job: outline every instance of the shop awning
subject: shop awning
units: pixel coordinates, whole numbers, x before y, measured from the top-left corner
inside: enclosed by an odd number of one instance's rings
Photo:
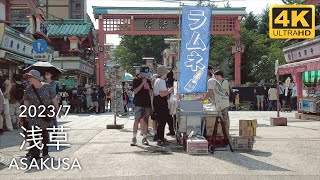
[[[302,76],[303,82],[307,83],[311,83],[318,82],[320,78],[320,70],[317,70],[313,71],[307,71],[302,73]]]
[[[280,75],[296,73],[301,73],[307,71],[309,71],[320,70],[320,56],[319,58],[311,59],[312,60],[307,60],[299,62],[291,63],[279,66],[278,70],[278,74]]]
[[[34,61],[33,59],[21,56],[13,53],[7,52],[6,53],[4,57],[5,59],[9,59],[18,61],[23,62],[27,64],[33,64],[37,61]]]

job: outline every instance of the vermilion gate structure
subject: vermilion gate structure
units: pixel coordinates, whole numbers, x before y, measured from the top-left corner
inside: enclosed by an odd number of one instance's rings
[[[99,38],[99,47],[104,46],[106,34],[135,35],[179,35],[179,19],[180,7],[103,7],[93,7],[94,18],[99,20],[99,28],[97,31]],[[232,48],[235,58],[235,85],[241,84],[241,51],[243,51],[240,42],[240,22],[246,13],[245,8],[212,8],[211,30],[211,34],[222,35],[234,35],[235,46]],[[104,61],[111,60],[104,58],[104,52],[99,52],[99,57],[97,69],[97,84],[101,85],[105,85],[104,72]]]

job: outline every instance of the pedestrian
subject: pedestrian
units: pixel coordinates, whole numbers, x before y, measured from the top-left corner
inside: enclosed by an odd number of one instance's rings
[[[12,84],[8,78],[8,76],[3,76],[4,78],[3,87],[4,103],[4,114],[6,127],[8,131],[13,131],[13,123],[10,114],[10,105],[9,101],[10,97],[10,93],[12,88]]]
[[[134,95],[133,97],[134,92],[133,94],[132,84],[129,84],[129,86],[127,90],[128,100],[128,105],[127,106],[130,113],[133,111],[133,99]]]
[[[13,78],[14,82],[12,84],[12,89],[11,89],[9,102],[10,106],[10,113],[11,119],[13,123],[13,127],[15,130],[18,126],[18,122],[20,122],[20,120],[19,116],[21,112],[21,110],[20,106],[22,105],[23,95],[24,89],[25,89],[22,83],[22,75],[14,75]]]
[[[53,104],[55,108],[55,112],[58,112],[59,106],[58,102],[54,93],[50,85],[41,81],[41,77],[39,72],[35,70],[31,70],[30,72],[24,75],[24,78],[28,80],[29,84],[24,93],[24,104],[28,110],[30,106],[40,107],[38,106],[43,105],[46,107]],[[28,129],[39,127],[42,131],[41,130],[43,149],[43,154],[42,152],[43,157],[48,156],[48,146],[47,146],[49,138],[47,128],[51,126],[51,122],[45,120],[39,117],[40,111],[36,111],[36,116],[32,117],[29,115],[33,113],[27,113],[26,121],[28,125]],[[31,158],[40,159],[40,150],[35,146],[30,149]],[[30,145],[33,146],[36,142],[31,142]],[[61,117],[60,113],[57,117]]]
[[[61,89],[59,93],[61,98],[60,103],[60,105],[66,105],[67,103],[68,98],[69,94],[67,92],[66,86],[67,85],[63,84]]]
[[[157,132],[157,145],[162,146],[167,145],[168,141],[164,138],[165,128],[166,123],[171,123],[167,121],[172,121],[172,117],[170,114],[168,106],[168,95],[172,94],[173,90],[173,88],[167,88],[165,80],[169,71],[168,71],[166,67],[162,65],[157,68],[157,79],[155,80],[154,87],[153,91],[154,95],[153,105],[155,110],[157,122],[158,123]],[[173,132],[170,133],[174,133],[174,130]]]
[[[285,95],[284,92],[285,94],[285,89],[283,84],[281,81],[279,84],[279,97],[280,105],[283,106]]]
[[[292,100],[292,108],[293,110],[297,110],[297,87],[295,83],[293,81],[293,86],[291,98],[292,98],[291,102]]]
[[[169,132],[165,135],[169,136],[173,136],[175,135],[174,124],[175,120],[174,122],[174,117],[172,117],[176,115],[170,115],[168,121],[167,119],[167,123],[169,127]],[[167,75],[167,79],[166,84],[167,88],[173,88],[174,84],[174,76],[173,71],[170,71]],[[168,94],[168,99],[169,99],[172,94],[170,94],[169,96]]]
[[[57,92],[59,92],[59,88],[57,84],[53,79],[52,81],[53,74],[51,72],[47,71],[46,73],[45,71],[45,82],[49,84],[52,89],[53,92],[58,102],[59,100],[60,102],[60,94]],[[51,123],[51,126],[54,127],[58,127],[57,120],[58,119],[54,118],[53,119]]]
[[[262,111],[264,110],[265,96],[265,87],[261,84],[259,84],[254,91],[256,95],[257,101],[257,110],[260,111],[258,110]]]
[[[239,91],[236,91],[235,94],[235,106],[237,111],[240,110],[240,95]]]
[[[276,110],[277,102],[277,90],[274,85],[268,90],[268,102],[269,100],[268,107],[268,111],[272,111],[270,110],[274,111]]]
[[[84,91],[81,85],[78,85],[77,94],[76,110],[76,113],[81,113],[83,109],[83,103]]]
[[[91,86],[88,84],[85,85],[85,89],[86,105],[87,111],[90,112],[93,108],[94,107],[92,103],[92,96],[91,98],[92,91]]]
[[[105,113],[106,109],[105,108],[106,95],[103,89],[104,89],[102,86],[98,88],[98,98],[99,108],[99,112],[104,113]]]
[[[2,91],[0,87],[0,134],[1,136],[3,133],[3,118],[4,104],[4,96]],[[0,82],[0,86],[2,85],[2,82]]]
[[[95,86],[92,90],[91,96],[92,100],[92,104],[94,108],[95,106],[95,110],[96,114],[99,114],[99,110],[98,95],[98,91],[96,87]],[[91,110],[90,108],[89,110]]]
[[[221,74],[220,72],[214,73],[215,77],[211,77],[211,73],[209,72],[208,71],[208,76],[207,89],[208,89],[204,96],[198,99],[198,100],[202,101],[206,100],[210,98],[213,104],[219,112],[220,115],[221,113],[222,126],[226,127],[227,135],[229,135],[229,115],[228,111],[230,103],[229,101],[229,97],[225,94],[225,92],[222,87],[221,82],[217,79],[221,79]],[[226,142],[225,145],[227,145]]]
[[[125,114],[127,114],[128,110],[128,106],[127,108],[129,98],[126,90],[124,87],[124,84],[122,89],[123,97],[123,106]]]
[[[148,120],[152,113],[151,104],[151,97],[150,95],[152,91],[151,81],[147,78],[150,76],[150,72],[149,67],[145,66],[143,67],[142,67],[140,72],[138,76],[133,80],[134,98],[134,106],[135,104],[134,113],[135,121],[133,127],[133,136],[131,146],[135,146],[137,142],[137,132],[139,124],[140,122],[143,131],[143,135],[142,144],[147,145],[149,145],[147,138],[148,126]]]
[[[106,101],[107,111],[111,112],[111,90],[112,89],[108,88],[106,90]]]

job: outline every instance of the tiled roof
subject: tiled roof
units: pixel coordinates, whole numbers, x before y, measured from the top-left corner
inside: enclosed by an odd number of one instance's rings
[[[76,24],[64,24],[60,23],[62,24],[51,24],[48,28],[48,37],[68,37],[70,36],[83,37],[87,36],[91,30],[92,26],[92,25],[88,23]]]
[[[74,36],[79,37],[84,37],[88,35],[90,31],[94,28],[92,23],[89,22],[82,19],[78,19],[80,20],[48,20],[47,22],[49,25],[47,35],[49,38],[53,38],[57,37],[57,38]],[[23,22],[16,22],[11,26],[14,27],[27,27],[25,32],[29,32],[30,28],[29,23]]]

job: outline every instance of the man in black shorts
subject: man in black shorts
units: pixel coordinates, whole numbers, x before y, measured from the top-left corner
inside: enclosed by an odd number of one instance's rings
[[[142,144],[147,145],[149,145],[147,138],[148,124],[148,120],[152,113],[151,104],[151,99],[150,95],[152,91],[152,87],[151,82],[148,78],[150,76],[150,72],[149,67],[142,67],[140,72],[138,76],[133,80],[134,98],[134,106],[135,104],[134,113],[135,121],[133,127],[133,136],[131,146],[135,146],[137,142],[137,133],[139,122],[141,123],[141,126],[143,130],[143,135]]]

